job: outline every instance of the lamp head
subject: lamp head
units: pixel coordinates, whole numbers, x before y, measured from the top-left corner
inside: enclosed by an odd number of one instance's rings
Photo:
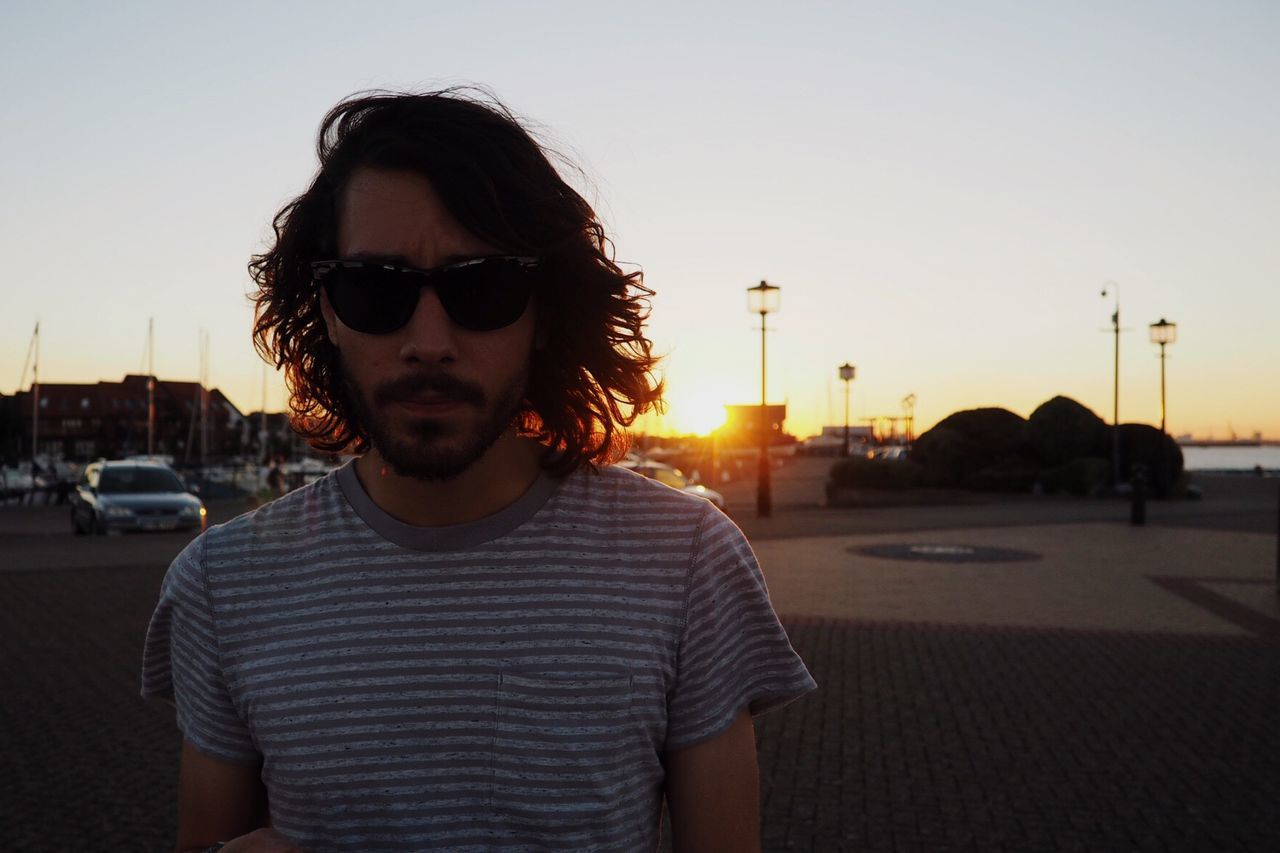
[[[747,288],[749,300],[749,311],[753,313],[766,314],[779,310],[780,304],[780,290],[778,286],[768,284],[766,280],[761,280],[758,285]]]
[[[1176,342],[1177,334],[1177,328],[1176,323],[1169,322],[1162,317],[1157,323],[1149,324],[1150,339],[1152,343],[1162,345],[1171,344]]]

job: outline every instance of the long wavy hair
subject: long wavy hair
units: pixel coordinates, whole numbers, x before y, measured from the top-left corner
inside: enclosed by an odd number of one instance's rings
[[[651,295],[639,271],[625,273],[613,260],[613,248],[590,205],[561,178],[546,152],[507,108],[486,92],[456,88],[420,94],[366,92],[342,101],[327,114],[318,133],[319,170],[308,189],[281,209],[273,221],[275,244],[249,262],[249,271],[256,285],[253,339],[259,354],[285,372],[293,428],[319,451],[361,453],[369,447],[369,430],[359,419],[344,384],[337,351],[327,336],[310,262],[337,256],[337,229],[341,197],[350,176],[359,168],[406,170],[424,174],[451,213],[472,233],[507,252],[541,258],[542,273],[535,296],[546,343],[533,353],[528,386],[516,423],[522,434],[534,436],[547,447],[542,464],[557,473],[616,460],[626,450],[628,428],[642,412],[662,407],[662,383],[653,372],[658,360],[644,331]]]

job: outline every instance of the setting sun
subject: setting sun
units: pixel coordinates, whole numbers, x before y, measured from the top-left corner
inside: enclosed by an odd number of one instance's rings
[[[726,419],[724,404],[696,391],[670,396],[664,425],[668,431],[678,434],[694,434],[702,436],[708,435],[723,424]]]

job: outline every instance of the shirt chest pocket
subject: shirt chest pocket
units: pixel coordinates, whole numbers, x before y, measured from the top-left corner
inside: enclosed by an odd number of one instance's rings
[[[634,777],[642,748],[642,731],[632,716],[632,676],[625,674],[586,678],[568,676],[503,672],[499,678],[495,725],[491,803],[499,812],[516,819],[523,815],[535,822],[552,815],[572,821],[604,818],[625,797],[628,780]]]

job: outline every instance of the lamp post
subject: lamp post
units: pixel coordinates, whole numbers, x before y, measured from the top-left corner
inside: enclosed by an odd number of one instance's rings
[[[856,367],[847,362],[838,368],[838,375],[845,385],[844,429],[842,455],[847,458],[850,453],[850,423],[849,419],[850,397],[850,385],[856,374]]]
[[[1114,295],[1115,303],[1115,309],[1112,316],[1112,323],[1114,338],[1113,412],[1113,445],[1112,449],[1113,473],[1113,489],[1120,484],[1120,439],[1118,406],[1119,390],[1120,314],[1118,288],[1118,283],[1109,280],[1104,287],[1101,294],[1104,299],[1109,295]]]
[[[758,285],[747,288],[749,311],[760,314],[761,328],[761,359],[760,454],[758,472],[757,515],[762,518],[770,517],[772,509],[769,454],[768,454],[770,431],[767,409],[766,386],[766,320],[767,314],[778,310],[780,302],[780,288],[761,280]]]
[[[1177,325],[1162,318],[1157,323],[1149,324],[1150,338],[1151,342],[1159,345],[1160,352],[1161,412],[1161,419],[1160,428],[1162,433],[1166,433],[1166,386],[1165,377],[1166,345],[1176,342],[1177,334]]]
[[[913,443],[914,411],[917,399],[915,393],[909,393],[902,401],[902,405],[905,417],[905,434],[906,445],[909,451]]]

